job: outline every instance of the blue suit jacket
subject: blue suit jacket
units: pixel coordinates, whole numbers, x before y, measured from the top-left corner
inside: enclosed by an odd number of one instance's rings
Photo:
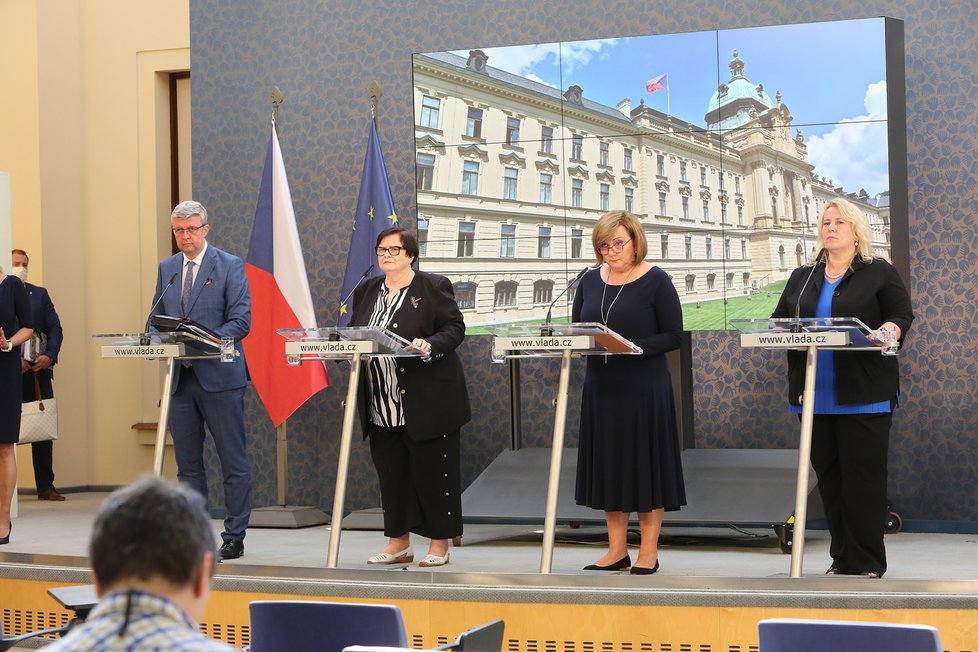
[[[241,341],[249,333],[251,325],[251,306],[250,293],[243,260],[208,244],[192,290],[189,310],[184,315],[181,305],[181,283],[184,254],[179,253],[159,263],[157,284],[152,306],[156,304],[170,278],[176,273],[176,279],[152,314],[187,317],[205,326],[221,336],[234,338],[234,346],[240,354],[232,364],[216,360],[193,360],[193,369],[202,387],[208,391],[224,391],[246,386],[247,372]],[[177,372],[173,379],[172,392],[177,389],[181,365],[177,365]]]
[[[59,317],[47,290],[40,286],[24,283],[29,296],[35,333],[44,333],[47,337],[47,346],[44,354],[51,358],[52,365],[57,363],[59,354],[63,341],[63,331]],[[54,377],[51,366],[40,373],[50,378]]]

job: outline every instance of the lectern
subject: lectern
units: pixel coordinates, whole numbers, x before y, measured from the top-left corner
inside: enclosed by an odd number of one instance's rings
[[[97,334],[92,337],[101,343],[102,358],[124,359],[161,360],[167,364],[161,397],[153,469],[156,474],[162,476],[168,416],[173,377],[178,361],[198,359],[218,359],[222,362],[233,362],[239,353],[234,347],[234,338],[221,338],[203,329],[195,328],[181,331],[110,334]]]
[[[555,417],[544,526],[543,544],[540,567],[541,574],[551,573],[555,531],[559,478],[565,431],[571,358],[575,356],[594,355],[635,355],[643,353],[642,349],[600,323],[585,322],[544,326],[522,323],[491,326],[489,330],[493,334],[492,353],[492,362],[501,363],[512,358],[547,358],[560,357],[561,362],[556,401]]]
[[[731,325],[741,331],[740,342],[742,347],[757,347],[773,349],[796,349],[807,350],[805,382],[802,398],[802,412],[790,572],[790,577],[801,577],[806,526],[809,467],[815,399],[815,382],[817,367],[817,354],[819,350],[858,351],[876,350],[885,355],[895,355],[895,350],[890,343],[885,343],[881,346],[868,339],[872,330],[857,318],[780,318],[776,319],[738,319],[730,320]]]
[[[389,331],[373,327],[328,327],[303,329],[280,329],[275,332],[286,339],[285,354],[289,365],[298,365],[307,360],[350,360],[351,370],[342,426],[327,559],[327,568],[336,568],[338,556],[354,420],[357,418],[356,407],[357,393],[362,360],[374,357],[416,357],[420,355],[407,340]]]

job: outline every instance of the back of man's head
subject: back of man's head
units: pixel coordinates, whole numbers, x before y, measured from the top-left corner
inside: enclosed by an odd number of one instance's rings
[[[206,553],[212,553],[205,558],[212,561],[216,543],[203,497],[188,487],[153,477],[147,477],[113,493],[101,506],[96,516],[90,546],[90,557],[96,580],[103,589],[111,589],[127,582],[161,579],[176,587],[189,586],[202,570],[208,577],[214,568],[200,568]]]

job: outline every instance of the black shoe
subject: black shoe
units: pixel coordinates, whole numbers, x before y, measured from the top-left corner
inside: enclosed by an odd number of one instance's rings
[[[584,567],[583,570],[594,571],[616,571],[628,569],[631,565],[630,557],[627,553],[626,556],[614,563],[606,566],[601,566],[596,564],[592,564]]]
[[[9,525],[8,533],[5,537],[1,538],[0,539],[0,545],[4,545],[9,543],[10,538],[12,530],[12,522],[10,522]]]
[[[646,567],[632,566],[630,570],[630,575],[650,575],[656,573],[659,569],[659,562],[657,559],[655,566],[651,568]]]
[[[219,551],[219,556],[222,560],[242,558],[244,551],[244,545],[242,540],[238,539],[227,539],[224,542]]]

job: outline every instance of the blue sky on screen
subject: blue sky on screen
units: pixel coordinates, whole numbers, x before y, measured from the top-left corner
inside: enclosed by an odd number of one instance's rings
[[[704,129],[707,106],[719,83],[727,82],[732,77],[728,66],[735,49],[745,64],[744,76],[754,84],[762,84],[772,99],[779,90],[794,119],[793,128],[803,131],[816,172],[852,192],[864,187],[870,194],[887,189],[885,75],[883,19],[871,19],[675,34],[480,49],[489,54],[489,65],[562,89],[577,83],[587,98],[612,107],[627,96],[635,107],[643,99],[652,108],[671,114]],[[668,73],[668,89],[646,93],[645,82],[663,73]],[[467,57],[468,49],[455,52]]]

